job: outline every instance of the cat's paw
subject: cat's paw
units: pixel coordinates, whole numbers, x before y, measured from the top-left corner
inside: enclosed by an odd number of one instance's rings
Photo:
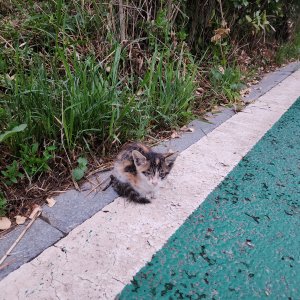
[[[147,204],[152,202],[147,198],[143,197],[141,198],[140,198],[138,202],[142,204]]]

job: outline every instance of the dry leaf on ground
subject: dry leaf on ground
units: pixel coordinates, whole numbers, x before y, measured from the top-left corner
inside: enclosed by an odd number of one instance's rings
[[[250,88],[246,88],[242,90],[241,89],[240,94],[242,96],[244,96],[250,93],[251,89]]]
[[[171,137],[173,139],[178,138],[181,136],[177,133],[179,132],[173,131],[173,134],[172,132]]]
[[[34,204],[33,209],[29,217],[29,219],[34,219],[34,218],[38,212],[40,212],[42,210],[40,206],[39,205],[35,205]]]
[[[180,131],[185,132],[194,132],[194,128],[190,127],[188,127],[184,125],[184,126],[180,128]]]
[[[0,217],[0,230],[4,230],[9,229],[11,225],[11,221],[6,217]]]
[[[252,80],[251,83],[253,85],[258,84],[260,82],[257,80]]]
[[[218,66],[220,67],[218,68],[220,73],[224,75],[225,71],[223,67],[222,66]]]
[[[27,218],[25,216],[17,215],[16,217],[15,215],[16,223],[19,225],[24,224]]]
[[[200,87],[196,89],[196,95],[201,95],[202,93],[203,95],[204,89]]]
[[[46,200],[47,204],[49,207],[53,207],[56,203],[56,200],[55,199],[51,197],[52,198],[47,198]]]
[[[221,112],[221,107],[217,105],[215,106],[211,109],[211,113],[217,113]]]

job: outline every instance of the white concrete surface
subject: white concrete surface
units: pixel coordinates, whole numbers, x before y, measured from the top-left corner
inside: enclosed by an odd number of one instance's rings
[[[196,143],[180,154],[173,170],[160,194],[159,198],[149,205],[137,205],[125,202],[123,198],[119,198],[97,214],[76,228],[66,237],[31,261],[9,275],[0,282],[0,299],[6,300],[23,299],[113,299],[132,278],[137,272],[167,240],[184,221],[204,200],[209,193],[221,182],[225,175],[237,165],[241,158],[245,155],[292,104],[300,95],[300,70],[290,76],[255,102],[247,107],[244,111],[237,114]]]

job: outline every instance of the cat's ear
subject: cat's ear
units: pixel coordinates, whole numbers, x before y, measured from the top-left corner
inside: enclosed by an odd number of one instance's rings
[[[135,150],[132,151],[132,156],[136,167],[139,167],[145,165],[147,161],[146,157],[142,155],[139,151]]]
[[[164,156],[166,165],[170,168],[172,168],[173,165],[179,153],[177,152],[173,152],[175,153],[165,153]]]

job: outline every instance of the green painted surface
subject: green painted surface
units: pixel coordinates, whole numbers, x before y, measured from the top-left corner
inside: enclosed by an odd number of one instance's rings
[[[300,98],[242,160],[238,165],[176,232],[167,243],[134,278],[131,285],[126,286],[121,294],[119,299],[261,299],[300,299]]]

